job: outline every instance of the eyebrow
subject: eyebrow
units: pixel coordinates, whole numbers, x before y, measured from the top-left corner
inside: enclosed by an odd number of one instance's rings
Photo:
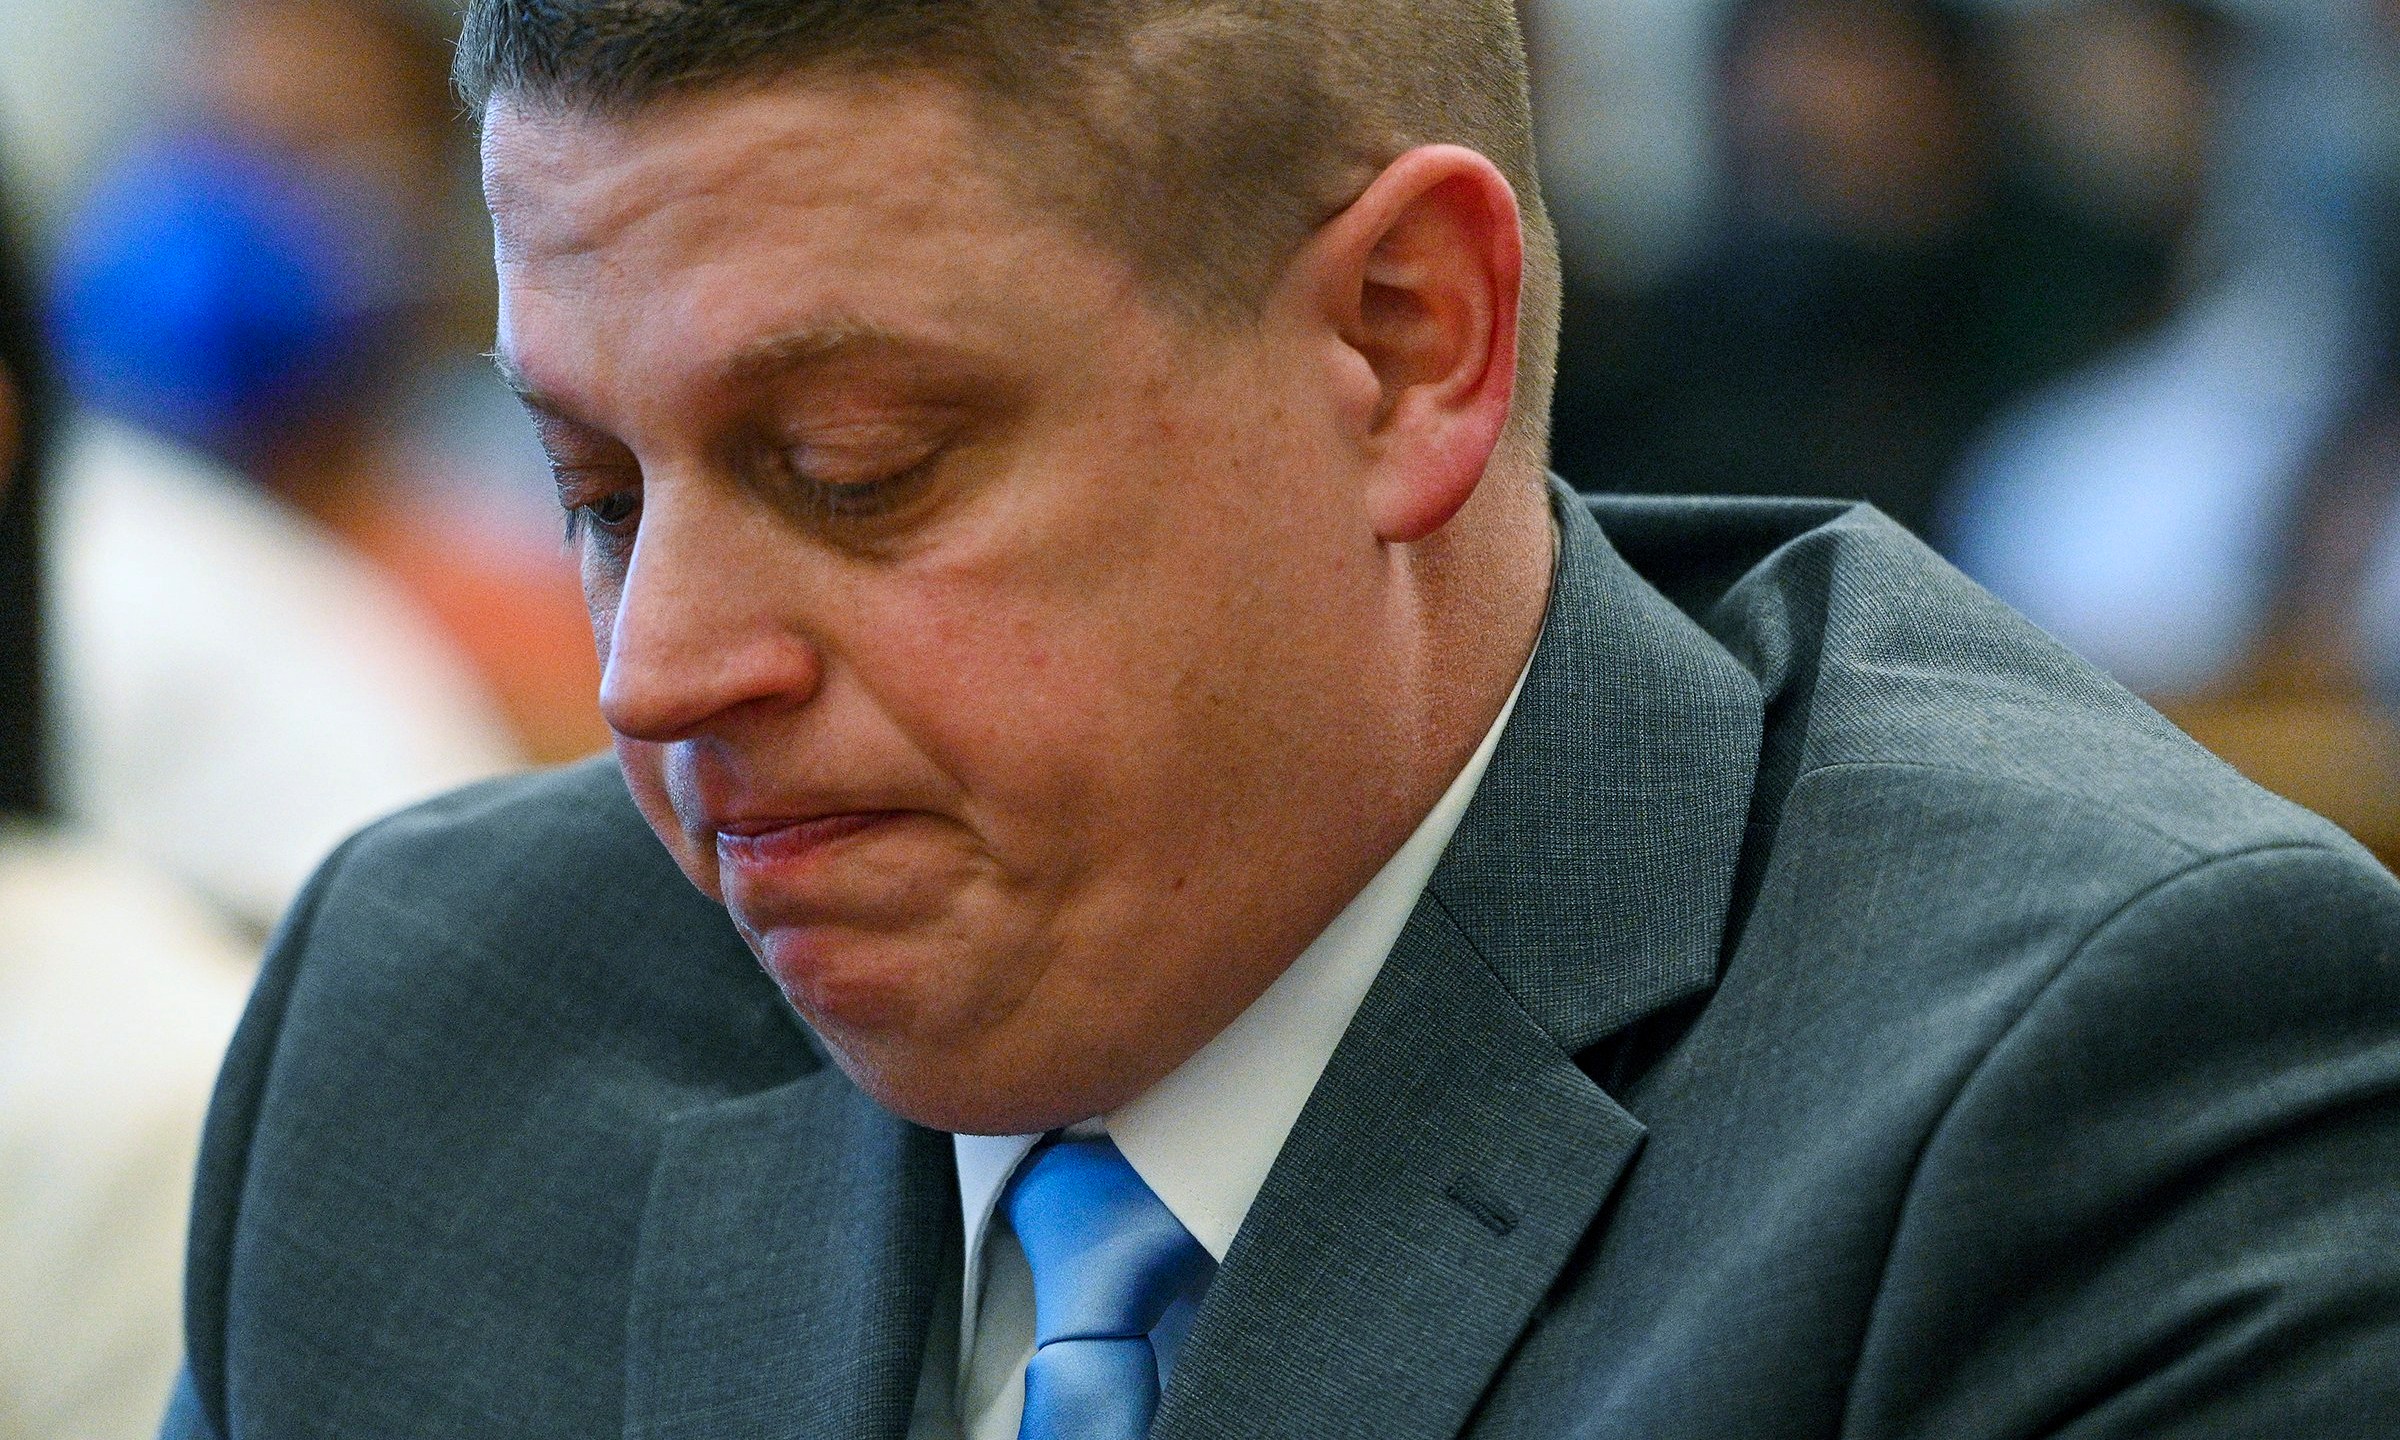
[[[495,348],[485,356],[494,366],[503,384],[519,399],[528,403],[535,403],[541,400],[539,393],[525,374],[505,351]]]
[[[866,322],[842,319],[778,333],[742,345],[714,367],[719,381],[735,384],[750,384],[782,374],[846,358],[864,352],[929,348],[896,331]],[[507,352],[496,347],[487,354],[504,385],[527,407],[563,419],[573,419],[568,409],[548,397]]]
[[[845,318],[765,337],[742,346],[717,366],[718,379],[735,384],[752,383],[792,371],[848,358],[866,352],[924,349],[924,344],[885,327]]]
[[[568,423],[579,423],[569,409],[545,395],[507,353],[496,347],[486,354],[497,372],[501,381],[523,406],[540,416]]]

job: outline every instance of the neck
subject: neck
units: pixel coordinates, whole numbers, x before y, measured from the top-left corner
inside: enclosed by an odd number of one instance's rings
[[[1452,522],[1400,555],[1422,659],[1414,679],[1418,713],[1423,722],[1418,788],[1431,804],[1466,763],[1501,710],[1538,641],[1548,605],[1557,541],[1546,480],[1538,471],[1495,468]]]

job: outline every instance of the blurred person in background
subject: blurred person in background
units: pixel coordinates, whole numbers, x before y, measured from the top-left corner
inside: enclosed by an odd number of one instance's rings
[[[481,255],[460,244],[462,158],[438,15],[425,0],[204,0],[194,10],[186,95],[176,113],[111,168],[65,228],[52,307],[72,384],[87,404],[209,452],[377,564],[437,626],[501,711],[524,753],[546,761],[586,754],[604,739],[593,698],[598,676],[574,579],[522,419],[508,410],[514,448],[490,449],[455,372],[469,366],[489,406],[511,405],[475,352],[490,323]]]
[[[262,936],[324,853],[358,824],[413,800],[521,763],[503,719],[414,605],[320,530],[203,459],[117,423],[80,417],[66,427],[46,500],[51,614],[44,649],[55,699],[54,787],[67,814],[203,891],[224,910]]]
[[[1661,290],[1586,282],[1571,294],[1560,407],[1560,468],[1595,488],[1796,490],[1863,495],[1923,528],[1971,573],[2124,681],[2263,784],[2339,820],[2388,860],[2400,859],[2400,558],[2400,219],[2391,134],[2362,134],[2341,107],[2388,115],[2396,63],[2357,86],[2358,15],[2341,7],[2210,0],[1975,0],[1952,9],[1884,0],[1750,0],[1729,8],[1718,78],[1722,194],[1719,238]]]
[[[395,307],[356,304],[359,287],[384,285],[412,257],[396,238],[378,252],[356,249],[356,234],[389,222],[392,208],[359,188],[345,210],[224,128],[194,123],[129,158],[66,235],[50,307],[66,380],[88,409],[62,430],[48,507],[51,614],[44,652],[54,694],[53,785],[62,810],[194,886],[262,935],[315,863],[347,832],[385,810],[520,763],[524,753],[497,705],[407,591],[365,563],[300,503],[330,516],[335,483],[314,487],[300,477],[333,464],[337,438],[366,430],[327,373],[365,374]],[[223,35],[198,47],[234,72],[308,45],[297,21],[255,47]],[[297,121],[371,173],[417,165],[404,151],[339,140],[331,120]],[[268,80],[239,72],[214,87],[225,95],[275,92]],[[283,477],[274,494],[226,469],[228,459]],[[324,282],[344,262],[349,288]]]
[[[2075,361],[2124,330],[2157,287],[2153,247],[2058,200],[2018,172],[1993,102],[1986,54],[1965,12],[1927,0],[1751,0],[1728,9],[1715,74],[1721,200],[1716,239],[1656,290],[1625,293],[1586,278],[1570,292],[1557,417],[1557,465],[1589,488],[1684,492],[1796,493],[1865,497],[1913,528],[1926,529],[1967,439],[2001,398]]]
[[[44,482],[58,427],[18,257],[0,226],[0,1434],[16,1440],[127,1440],[150,1433],[180,1349],[179,1289],[189,1172],[217,1062],[241,1008],[256,954],[205,907],[131,859],[61,823],[45,758],[52,734],[41,653],[48,592],[43,562]]]
[[[2363,213],[2368,220],[2363,340],[2368,376],[2296,469],[2260,540],[2257,618],[2238,657],[2223,674],[2191,693],[2162,697],[2165,708],[2185,728],[2258,781],[2342,823],[2392,865],[2400,858],[2400,602],[2400,162],[2399,135],[2389,135]],[[2400,73],[2400,3],[2373,6],[2392,65],[2381,72],[2387,98]]]
[[[2367,365],[2367,296],[2310,189],[2323,188],[2300,155],[2266,156],[2262,165],[2287,173],[2268,203],[2249,203],[2264,182],[2243,172],[2241,137],[2266,122],[2260,87],[2281,37],[2216,7],[2177,0],[2062,0],[2026,7],[2000,24],[2014,104],[2060,176],[2094,208],[2111,207],[2171,243],[2170,290],[2146,324],[2088,364],[2008,407],[1973,445],[1938,533],[1960,566],[2128,686],[2154,698],[2189,695],[2219,684],[2238,663],[2266,611],[2282,525],[2313,456],[2350,403]]]
[[[2400,727],[2392,706],[2400,693],[2400,553],[2400,374],[2387,353],[2378,377],[2310,458],[2268,539],[2256,626],[2240,656],[2224,675],[2192,693],[2156,697],[2162,709],[2189,733],[2261,784],[2336,820],[2390,865],[2400,865]]]

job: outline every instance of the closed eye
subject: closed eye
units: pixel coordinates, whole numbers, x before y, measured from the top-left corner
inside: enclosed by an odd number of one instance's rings
[[[640,486],[613,481],[580,481],[562,473],[559,478],[560,501],[565,513],[565,538],[569,546],[606,540],[615,549],[628,542],[638,525],[641,508]]]
[[[926,494],[948,446],[941,435],[911,436],[899,441],[877,433],[857,443],[769,444],[752,464],[766,494],[781,508],[810,526],[887,526],[907,516]]]

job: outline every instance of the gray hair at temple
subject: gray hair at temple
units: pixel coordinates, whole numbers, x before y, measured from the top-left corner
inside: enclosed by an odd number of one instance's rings
[[[1537,184],[1524,44],[1512,0],[469,0],[453,78],[478,117],[497,99],[524,109],[620,118],[674,97],[767,84],[804,74],[921,74],[958,84],[988,123],[1015,137],[1013,169],[1034,195],[1128,257],[1169,303],[1195,319],[1236,320],[1255,313],[1288,258],[1395,157],[1418,144],[1456,142],[1492,159],[1518,192],[1527,255],[1515,400],[1503,452],[1522,462],[1545,463],[1560,291],[1558,248]]]

